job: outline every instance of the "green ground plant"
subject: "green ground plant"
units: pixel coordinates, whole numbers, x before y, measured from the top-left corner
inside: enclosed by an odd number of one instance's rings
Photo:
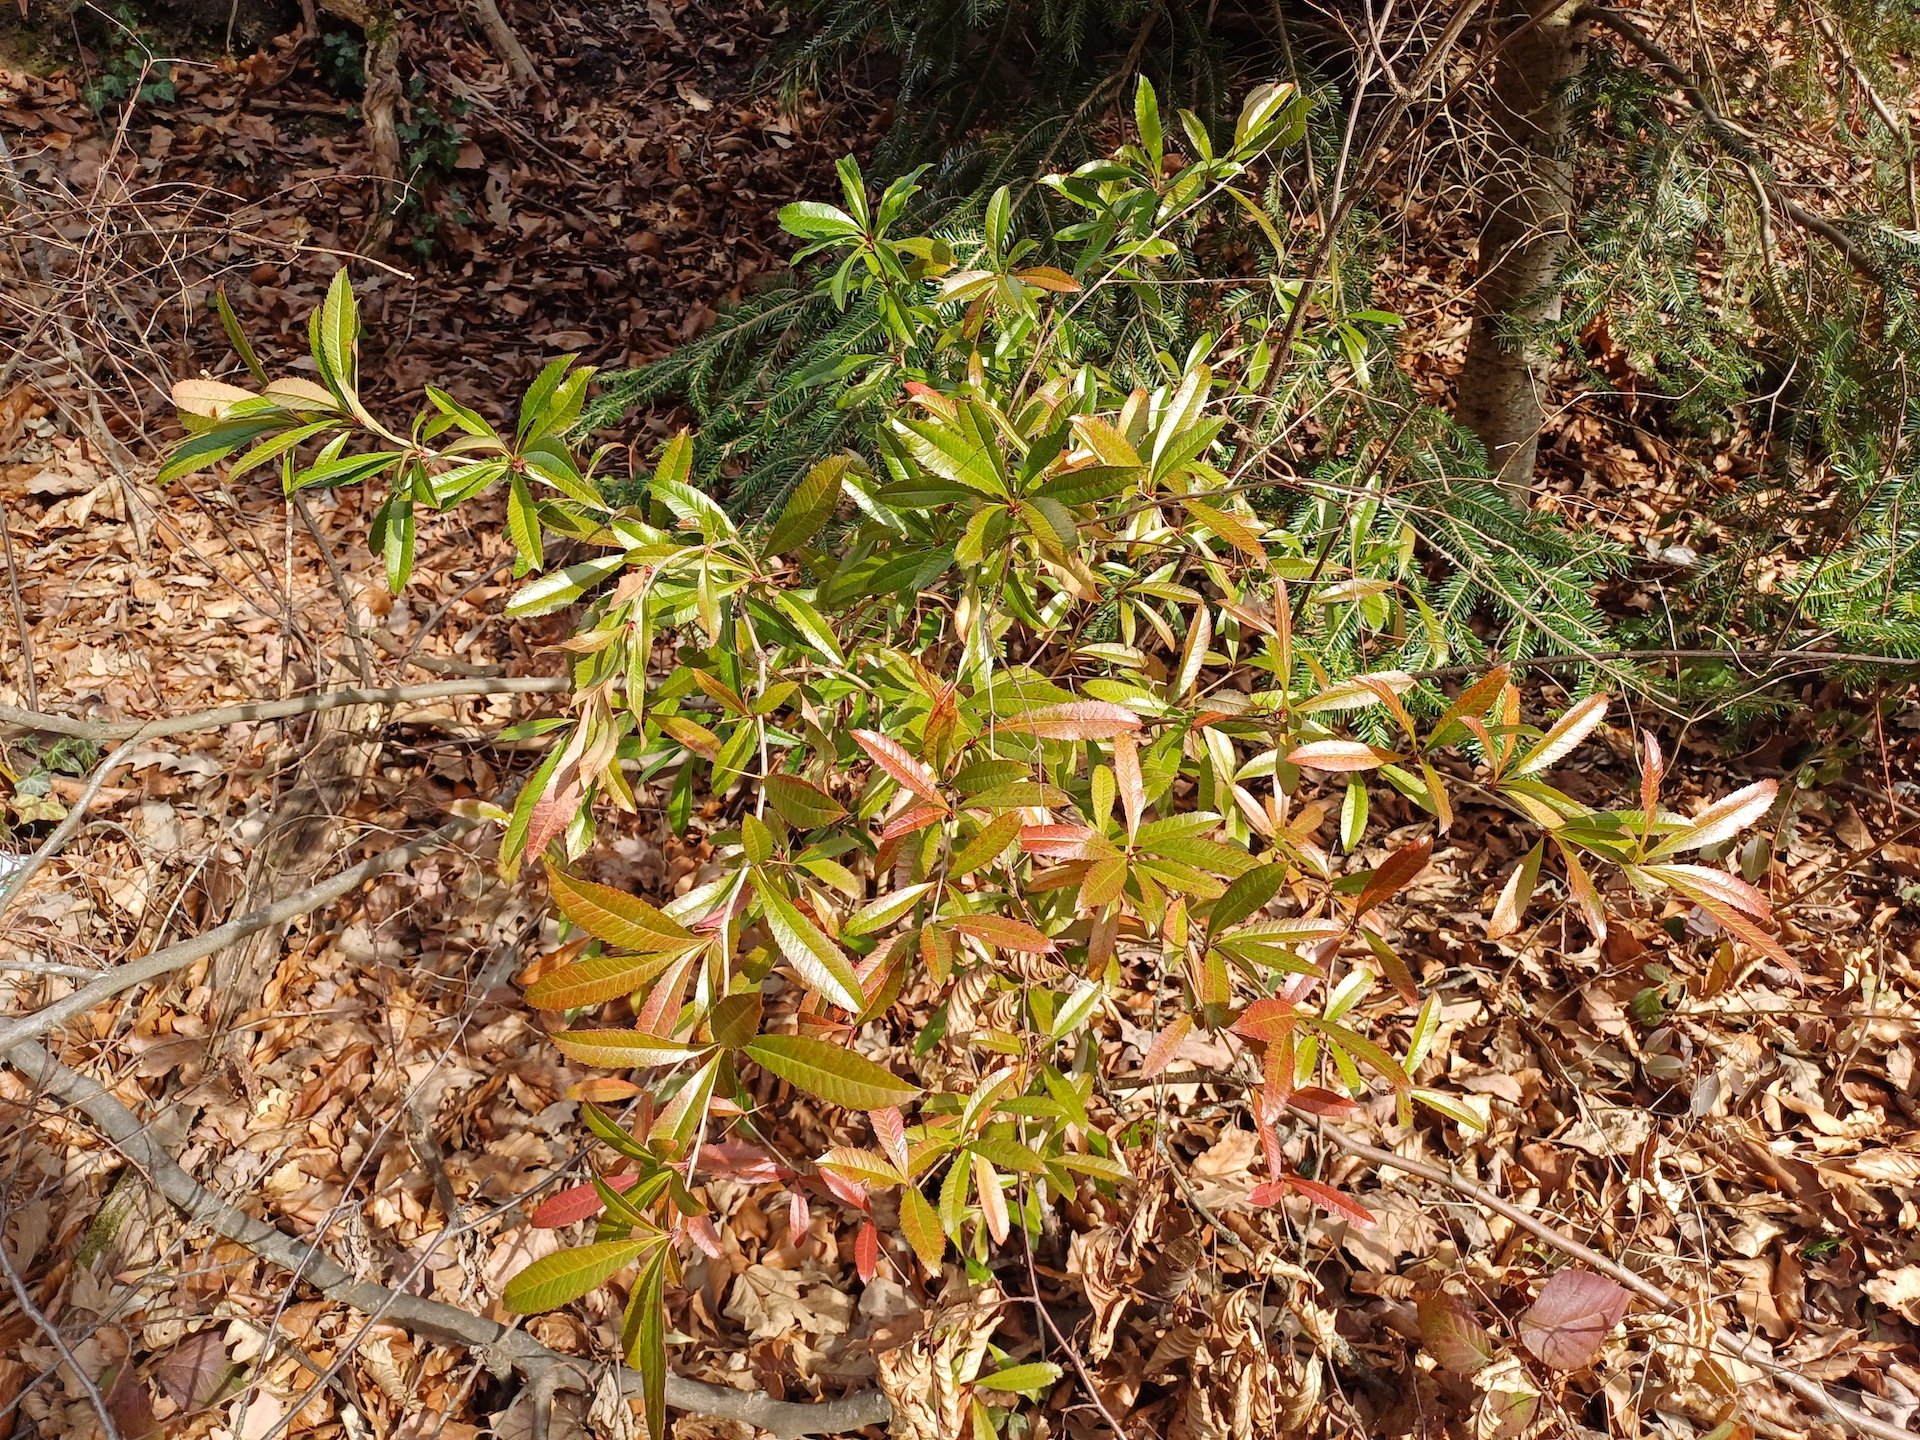
[[[871,346],[834,378],[860,396],[858,442],[798,474],[763,522],[743,521],[696,483],[696,444],[682,433],[644,479],[616,480],[572,445],[593,375],[563,358],[545,367],[505,431],[435,388],[411,426],[390,429],[367,410],[355,382],[360,319],[344,272],[311,322],[317,380],[269,378],[232,327],[255,388],[188,380],[175,393],[191,435],[160,473],[169,482],[230,461],[229,475],[276,463],[287,487],[381,486],[374,541],[396,590],[408,581],[419,518],[502,492],[521,585],[505,613],[529,620],[566,613],[569,713],[525,728],[547,748],[511,805],[494,808],[504,871],[541,864],[569,942],[526,999],[571,1021],[553,1040],[574,1061],[610,1069],[582,1110],[601,1157],[592,1181],[541,1206],[536,1224],[595,1223],[590,1240],[533,1263],[506,1287],[509,1309],[545,1311],[629,1274],[624,1348],[644,1378],[648,1433],[665,1435],[666,1300],[689,1244],[720,1254],[699,1176],[723,1168],[789,1184],[797,1228],[815,1202],[855,1212],[859,1274],[913,1257],[936,1274],[951,1256],[974,1276],[1020,1231],[1033,1243],[1061,1197],[1125,1191],[1139,1158],[1095,1119],[1107,1075],[1095,1033],[1133,971],[1156,974],[1166,995],[1140,1075],[1160,1075],[1190,1032],[1228,1034],[1258,1061],[1263,1206],[1294,1195],[1366,1225],[1365,1200],[1287,1164],[1279,1127],[1388,1102],[1402,1124],[1479,1125],[1474,1108],[1438,1085],[1439,997],[1403,954],[1404,917],[1464,794],[1490,799],[1539,836],[1505,882],[1488,934],[1511,934],[1548,875],[1598,939],[1607,931],[1603,868],[1644,893],[1684,896],[1742,946],[1788,965],[1751,878],[1687,855],[1721,856],[1775,801],[1772,780],[1750,786],[1687,818],[1662,808],[1660,747],[1644,741],[1641,793],[1614,809],[1576,802],[1549,777],[1604,721],[1606,698],[1591,694],[1545,724],[1528,724],[1508,668],[1492,665],[1454,693],[1384,663],[1441,624],[1416,557],[1427,535],[1358,462],[1280,507],[1257,507],[1223,470],[1225,413],[1258,384],[1259,343],[1209,339],[1137,386],[1084,354],[1085,318],[1101,299],[1151,306],[1167,229],[1233,197],[1249,166],[1300,132],[1305,104],[1286,86],[1256,90],[1227,143],[1182,115],[1188,163],[1172,168],[1152,89],[1141,87],[1128,147],[1054,184],[1086,217],[1051,242],[1076,247],[1070,267],[1043,264],[1002,191],[970,237],[901,234],[913,178],[872,197],[849,162],[840,203],[789,206],[784,221],[820,260],[825,304],[869,315]],[[681,829],[697,803],[718,805],[717,876],[660,906],[578,874],[602,816],[656,796]],[[754,1120],[775,1081],[864,1119],[872,1143],[781,1157]],[[1042,1360],[969,1375],[976,1435],[1008,1430],[1063,1374]],[[973,1083],[928,1089],[902,1072],[886,1020],[911,1000],[919,1052],[945,1042],[963,1055]],[[1007,996],[1009,1021],[946,1032],[961,997]],[[1422,828],[1359,865],[1372,816]],[[873,1199],[897,1191],[903,1250],[882,1239]]]

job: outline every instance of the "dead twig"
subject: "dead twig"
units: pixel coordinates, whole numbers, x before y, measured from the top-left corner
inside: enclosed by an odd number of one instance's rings
[[[107,971],[81,989],[32,1013],[0,1022],[0,1052],[59,1027],[114,996],[213,955],[257,932],[312,912],[356,890],[367,881],[400,868],[448,844],[482,822],[460,816],[422,837],[374,856],[332,877],[227,923]]]
[[[358,1280],[330,1255],[283,1232],[207,1191],[167,1154],[147,1125],[96,1081],[60,1063],[38,1043],[0,1041],[5,1061],[48,1095],[81,1111],[190,1223],[202,1224],[315,1286],[326,1297],[440,1343],[471,1346],[521,1374],[531,1385],[550,1375],[555,1390],[586,1390],[591,1382],[580,1359],[551,1350],[522,1331],[439,1302],[392,1290],[375,1282]],[[884,1392],[869,1389],[816,1405],[777,1401],[763,1392],[745,1392],[667,1374],[665,1395],[670,1408],[754,1425],[784,1440],[887,1424],[893,1412]],[[622,1391],[640,1392],[640,1376],[623,1369]]]
[[[400,705],[442,698],[504,694],[551,694],[570,690],[572,681],[562,676],[524,676],[516,677],[472,677],[412,686],[343,689],[277,700],[253,702],[144,722],[93,722],[0,704],[0,724],[18,732],[68,735],[103,743],[137,736],[152,739],[219,728],[235,724],[276,720],[356,705]]]

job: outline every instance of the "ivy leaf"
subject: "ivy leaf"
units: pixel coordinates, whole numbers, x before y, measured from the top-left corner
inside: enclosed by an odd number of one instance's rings
[[[647,1250],[661,1245],[658,1236],[643,1239],[608,1242],[565,1250],[536,1260],[508,1282],[500,1298],[505,1309],[518,1314],[533,1314],[555,1309],[595,1290]]]
[[[809,1037],[790,1035],[761,1035],[742,1046],[744,1053],[772,1074],[829,1103],[856,1110],[872,1110],[901,1105],[922,1092],[919,1088],[853,1051]]]

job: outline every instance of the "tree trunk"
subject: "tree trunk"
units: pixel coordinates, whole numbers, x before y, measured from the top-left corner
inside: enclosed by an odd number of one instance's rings
[[[1495,164],[1487,182],[1474,319],[1458,395],[1457,417],[1481,438],[1499,481],[1523,504],[1531,484],[1543,412],[1540,398],[1548,356],[1523,333],[1539,323],[1559,318],[1561,299],[1555,281],[1569,239],[1572,204],[1572,166],[1566,154],[1567,116],[1558,89],[1584,66],[1584,27],[1575,20],[1578,4],[1555,0],[1535,24],[1541,1],[1505,0],[1489,117],[1494,134]]]

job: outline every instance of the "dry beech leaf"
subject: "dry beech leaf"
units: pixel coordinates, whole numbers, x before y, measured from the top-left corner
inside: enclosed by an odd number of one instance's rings
[[[1554,1273],[1519,1323],[1520,1338],[1528,1350],[1549,1367],[1560,1370],[1578,1370],[1591,1364],[1614,1327],[1625,1316],[1631,1297],[1628,1291],[1613,1281],[1587,1271],[1566,1268]]]

